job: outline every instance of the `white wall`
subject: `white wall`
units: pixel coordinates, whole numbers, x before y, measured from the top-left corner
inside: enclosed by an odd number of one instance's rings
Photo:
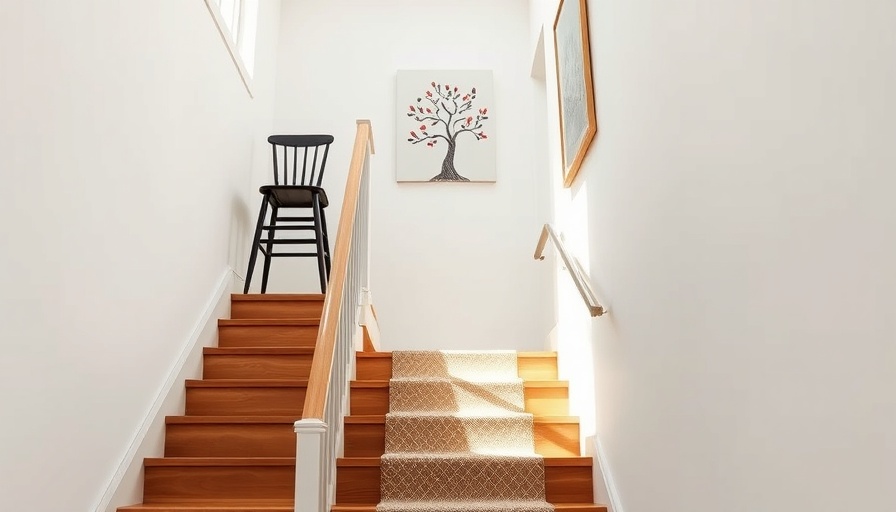
[[[528,19],[525,4],[516,0],[489,1],[461,0],[439,8],[407,0],[369,2],[345,0],[321,2],[290,0],[283,2],[275,126],[280,131],[333,133],[337,139],[324,183],[335,203],[329,213],[334,218],[342,196],[356,118],[372,119],[377,153],[372,159],[372,292],[382,331],[384,348],[539,348],[549,328],[548,284],[550,268],[531,259],[538,232],[547,212],[547,180],[541,168],[544,162],[537,111],[537,88],[529,78]],[[395,76],[398,69],[491,69],[495,73],[498,175],[496,184],[396,184],[395,179]],[[312,259],[305,264],[295,261],[274,263],[271,287],[300,287],[304,275],[306,288],[313,290],[316,280]],[[290,278],[278,265],[298,269]]]
[[[626,512],[655,512],[895,510],[896,352],[893,312],[896,307],[896,209],[893,205],[896,117],[896,36],[891,28],[896,12],[893,2],[761,0],[750,2],[686,2],[606,0],[588,3],[600,132],[572,189],[561,189],[556,128],[550,138],[556,221],[576,245],[611,313],[557,342],[566,351],[594,356],[583,369],[593,380],[597,432]],[[547,51],[547,102],[551,117],[557,115],[551,46]],[[530,1],[533,12],[549,24],[556,2]],[[571,306],[558,309],[558,317],[577,328]],[[577,368],[567,356],[565,372]]]
[[[0,510],[94,510],[227,266],[242,266],[248,251],[247,228],[254,221],[253,147],[270,129],[278,2],[262,2],[255,100],[249,98],[203,1],[106,2],[4,2],[0,7],[0,170],[3,182],[0,186],[0,336],[4,348],[0,369],[4,423],[0,433]]]

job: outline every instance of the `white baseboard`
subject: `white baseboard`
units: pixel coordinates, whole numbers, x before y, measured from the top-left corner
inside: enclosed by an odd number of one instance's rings
[[[623,512],[622,506],[608,460],[598,437],[595,434],[592,445],[595,471],[595,486],[603,484],[602,493],[595,494],[604,494],[604,498],[606,499],[609,512]]]
[[[208,299],[189,336],[185,341],[178,357],[171,367],[153,402],[133,436],[129,446],[95,508],[95,512],[114,512],[117,507],[142,502],[142,465],[144,456],[162,456],[158,448],[164,438],[164,416],[176,413],[174,409],[183,410],[183,394],[173,394],[172,390],[183,390],[183,381],[188,378],[198,378],[201,367],[196,362],[201,356],[201,348],[213,344],[217,338],[217,318],[229,316],[229,295],[234,285],[235,272],[229,268],[222,273],[216,287]]]

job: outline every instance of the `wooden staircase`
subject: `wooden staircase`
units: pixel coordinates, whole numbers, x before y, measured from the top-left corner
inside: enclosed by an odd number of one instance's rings
[[[119,508],[118,511],[193,512],[292,512],[294,507],[296,437],[292,425],[300,418],[323,305],[323,295],[232,295],[231,319],[219,319],[219,347],[203,349],[203,379],[186,381],[185,415],[166,418],[164,458],[145,459],[143,504]]]
[[[203,379],[186,381],[185,415],[166,418],[164,457],[146,459],[143,504],[118,508],[120,512],[136,511],[153,512],[290,512],[294,510],[296,437],[292,426],[301,415],[323,302],[323,295],[232,295],[231,319],[219,319],[219,347],[203,349]],[[518,354],[520,376],[525,382],[525,409],[535,415],[535,451],[545,457],[546,499],[563,512],[607,512],[605,507],[593,504],[591,458],[579,456],[579,419],[569,416],[568,383],[557,380],[557,354],[537,352]],[[380,457],[385,451],[385,415],[389,409],[389,380],[391,376],[391,352],[358,352],[355,379],[351,384],[350,415],[344,418],[344,457],[337,461],[336,503],[332,512],[373,512],[380,499]]]
[[[578,418],[569,416],[569,402],[568,383],[558,380],[556,353],[547,352],[523,352],[518,355],[519,374],[524,381],[525,411],[535,414],[535,452],[545,457],[546,500],[562,512],[606,512],[606,507],[593,503],[592,473],[592,458],[580,456],[580,435]],[[385,452],[385,415],[389,410],[389,380],[392,374],[391,352],[362,352],[357,354],[356,379],[351,383],[350,404],[351,415],[344,418],[344,458],[337,460],[336,504],[332,507],[333,512],[374,512],[380,497],[380,456]]]

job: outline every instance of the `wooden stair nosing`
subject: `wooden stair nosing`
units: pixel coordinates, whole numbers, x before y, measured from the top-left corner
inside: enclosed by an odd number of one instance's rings
[[[293,424],[301,418],[296,418],[292,416],[166,416],[165,423],[171,425],[191,425],[214,424]]]
[[[574,457],[543,457],[545,467],[593,467],[593,458],[586,456],[578,456]],[[380,457],[344,457],[336,459],[336,467],[378,467],[382,464]]]
[[[299,327],[306,326],[319,326],[320,322],[320,318],[306,318],[292,319],[270,318],[226,319],[218,319],[218,327],[232,327],[236,326],[241,327],[266,326],[295,326]]]
[[[324,294],[239,294],[235,293],[231,295],[231,301],[259,301],[263,302],[270,301],[322,301],[326,298]]]
[[[203,355],[227,356],[232,355],[314,355],[314,347],[303,347],[275,346],[273,347],[207,347],[203,348]]]
[[[117,508],[119,512],[141,511],[146,512],[173,512],[177,511],[190,512],[282,512],[293,512],[295,508],[294,500],[264,499],[247,500],[243,499],[191,499],[176,502],[166,503],[139,504]]]
[[[164,457],[160,458],[144,458],[144,467],[251,467],[274,466],[286,466],[295,467],[296,461],[296,457]]]
[[[547,424],[580,424],[580,419],[576,416],[563,416],[541,415],[535,415],[533,419],[534,423]],[[344,417],[345,424],[385,424],[385,415],[349,415]]]
[[[526,352],[517,352],[517,358],[537,358],[541,357],[546,358],[557,358],[557,352],[545,351],[528,351]],[[379,358],[392,358],[392,351],[387,351],[371,352],[357,351],[356,356],[363,359],[368,358],[374,359]]]
[[[563,380],[540,380],[538,381],[522,381],[524,388],[568,388],[570,382]],[[351,388],[389,388],[389,380],[351,380]]]
[[[294,387],[307,387],[309,380],[281,379],[187,379],[185,383],[186,388],[271,388]]]

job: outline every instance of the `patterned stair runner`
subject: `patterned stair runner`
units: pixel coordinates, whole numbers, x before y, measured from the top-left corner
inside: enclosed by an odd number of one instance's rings
[[[543,458],[534,453],[533,416],[524,412],[523,384],[518,375],[516,353],[511,351],[470,352],[466,351],[397,351],[392,353],[393,375],[390,385],[390,411],[386,416],[386,451],[381,460],[381,501],[377,506],[377,512],[553,512],[553,506],[545,502]]]

